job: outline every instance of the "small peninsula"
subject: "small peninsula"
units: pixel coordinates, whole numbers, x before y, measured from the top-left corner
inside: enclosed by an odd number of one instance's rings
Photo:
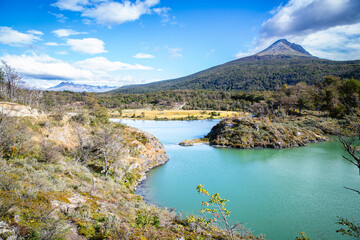
[[[321,142],[329,140],[328,135],[334,135],[338,133],[339,126],[339,122],[335,119],[310,116],[296,117],[287,117],[283,119],[279,119],[261,118],[241,116],[242,117],[225,118],[212,128],[210,132],[203,138],[183,141],[178,145],[185,146],[191,146],[199,144],[209,144],[214,147],[221,147],[245,149],[262,148],[273,148],[277,149],[304,146],[308,143],[312,143]]]
[[[299,124],[288,122],[277,122],[266,119],[263,120],[255,118],[228,118],[223,120],[213,127],[207,136],[209,139],[210,145],[217,147],[228,147],[245,149],[254,148],[287,148],[291,147],[304,146],[308,143],[315,142],[320,142],[328,140],[323,131],[317,128],[305,126],[300,126]]]

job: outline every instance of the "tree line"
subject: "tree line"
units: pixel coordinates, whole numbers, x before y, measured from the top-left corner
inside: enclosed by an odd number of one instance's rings
[[[97,109],[101,108],[114,109],[120,111],[124,109],[155,109],[159,110],[170,109],[197,110],[218,110],[241,111],[251,112],[256,116],[265,116],[269,114],[277,116],[297,114],[301,115],[304,110],[320,111],[334,118],[342,118],[350,113],[355,109],[359,108],[360,97],[360,81],[356,79],[352,79],[329,76],[324,77],[323,81],[317,83],[313,85],[309,85],[305,82],[300,82],[294,85],[277,85],[274,91],[226,91],[220,90],[216,91],[204,90],[171,90],[154,92],[139,94],[117,93],[82,93],[66,91],[61,92],[33,90],[25,88],[21,77],[16,71],[4,62],[0,70],[0,100],[16,102],[33,106],[45,111],[56,112],[72,111],[77,108]]]

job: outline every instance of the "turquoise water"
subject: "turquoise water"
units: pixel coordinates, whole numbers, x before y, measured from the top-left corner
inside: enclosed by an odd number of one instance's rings
[[[219,192],[222,197],[230,200],[228,207],[231,212],[231,220],[235,223],[245,223],[255,234],[264,233],[267,239],[273,240],[282,239],[295,239],[302,230],[312,239],[348,239],[335,231],[340,227],[334,223],[337,221],[336,215],[359,221],[360,199],[359,195],[343,188],[343,186],[359,188],[360,179],[356,168],[342,158],[343,151],[341,145],[335,141],[313,144],[303,147],[282,150],[266,149],[247,150],[231,149],[219,149],[204,145],[189,147],[182,147],[177,145],[180,141],[204,136],[218,121],[159,121],[121,120],[121,122],[154,134],[165,146],[170,161],[164,165],[150,171],[146,180],[138,189],[137,193],[143,195],[146,200],[159,206],[173,208],[186,214],[195,213],[201,207],[200,203],[201,199],[197,194],[195,189],[198,184],[203,184],[210,193]]]

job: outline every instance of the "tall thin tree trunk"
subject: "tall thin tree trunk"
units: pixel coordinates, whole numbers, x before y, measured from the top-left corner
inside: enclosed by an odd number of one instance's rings
[[[105,178],[107,179],[108,171],[108,162],[106,152],[104,151],[103,153],[105,162],[104,167],[105,174]]]

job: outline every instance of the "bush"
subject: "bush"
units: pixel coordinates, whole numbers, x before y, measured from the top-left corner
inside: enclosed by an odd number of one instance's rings
[[[87,114],[83,113],[77,113],[76,115],[72,116],[71,115],[70,121],[78,123],[84,125],[88,123],[89,121],[89,116]]]

